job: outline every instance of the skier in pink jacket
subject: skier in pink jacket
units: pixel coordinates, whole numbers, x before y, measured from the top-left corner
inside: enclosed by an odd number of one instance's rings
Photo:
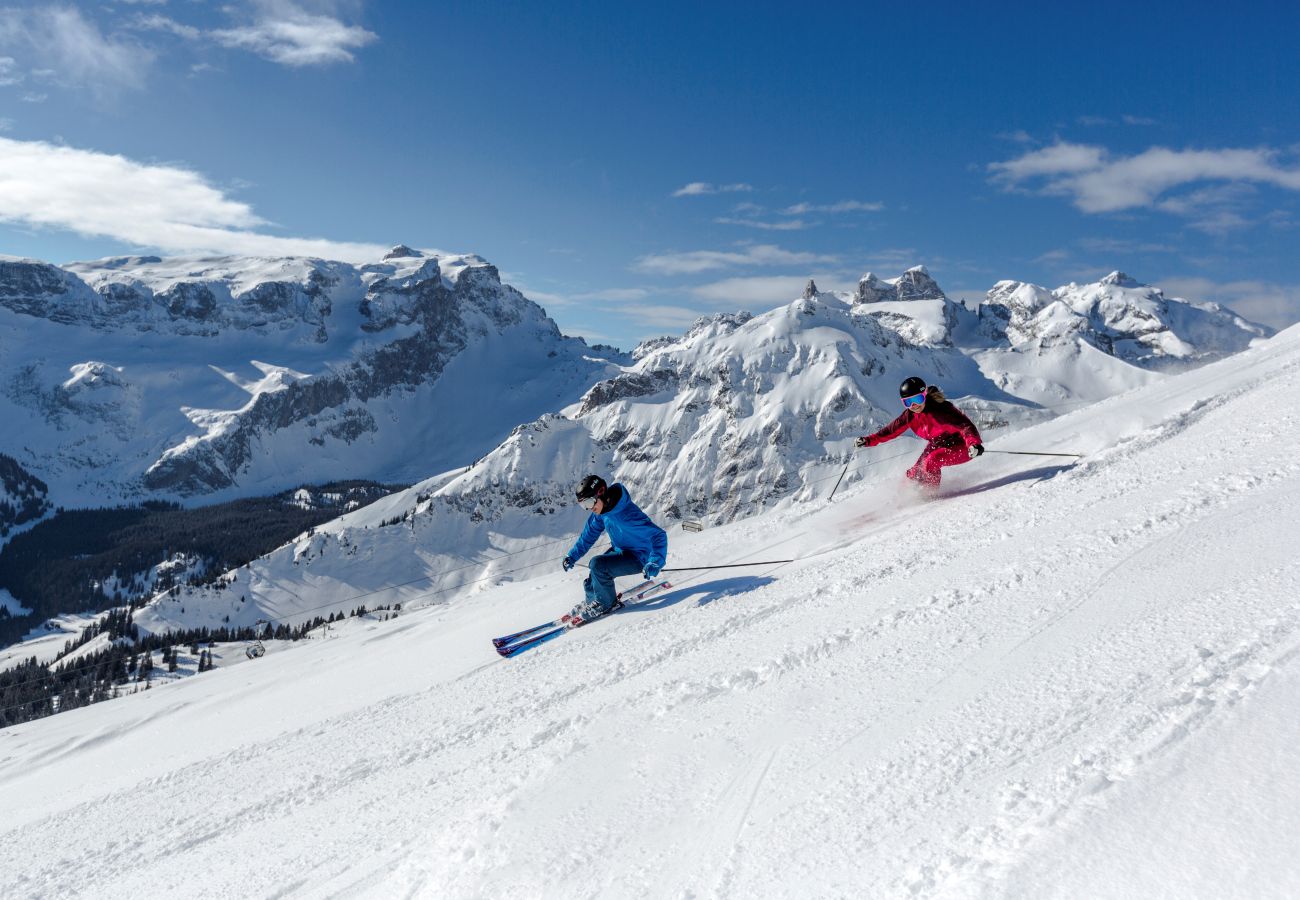
[[[947,400],[937,386],[927,386],[923,379],[913,376],[903,381],[899,392],[905,411],[890,423],[873,434],[859,437],[856,442],[857,447],[872,447],[891,440],[910,430],[928,442],[914,465],[906,472],[907,477],[923,485],[936,487],[941,483],[941,468],[967,462],[985,451],[977,429],[968,417]]]

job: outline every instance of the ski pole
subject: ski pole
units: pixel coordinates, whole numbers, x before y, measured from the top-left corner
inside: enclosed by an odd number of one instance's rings
[[[1083,458],[1083,454],[1063,453],[1049,453],[1018,451],[986,450],[985,453],[996,453],[1012,455],[1054,456],[1064,457]]]
[[[760,566],[792,563],[798,561],[793,559],[722,565],[691,567],[684,567],[664,568],[660,572],[674,572],[707,570],[722,569],[738,567]]]
[[[847,473],[852,461],[851,456],[848,462],[847,462],[829,497],[827,503],[831,502],[840,484]]]

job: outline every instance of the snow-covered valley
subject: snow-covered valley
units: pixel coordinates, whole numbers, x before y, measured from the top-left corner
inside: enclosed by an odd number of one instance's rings
[[[496,657],[488,639],[555,616],[578,597],[578,573],[552,575],[423,599],[387,622],[347,622],[324,639],[273,646],[266,656],[146,692],[0,731],[0,894],[117,897],[199,890],[207,896],[634,897],[1285,897],[1300,894],[1300,788],[1294,696],[1300,680],[1300,565],[1294,554],[1300,463],[1283,450],[1300,439],[1300,327],[1236,355],[988,441],[990,449],[1082,453],[1083,460],[989,454],[948,473],[939,499],[924,502],[899,481],[918,445],[903,440],[859,454],[860,475],[827,504],[824,491],[694,535],[670,528],[669,592],[508,661]],[[367,565],[349,589],[361,595],[388,570]],[[706,572],[688,567],[762,561],[771,565]]]

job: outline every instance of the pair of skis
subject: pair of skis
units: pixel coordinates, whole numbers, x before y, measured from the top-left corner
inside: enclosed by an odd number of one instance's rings
[[[493,639],[493,644],[498,654],[505,658],[511,657],[562,635],[568,631],[594,620],[576,619],[569,613],[557,619],[531,628]],[[616,604],[607,615],[616,611],[629,603],[637,602],[654,593],[671,588],[669,581],[647,580],[618,594]]]

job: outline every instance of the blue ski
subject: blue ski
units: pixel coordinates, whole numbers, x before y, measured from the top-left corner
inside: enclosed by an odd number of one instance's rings
[[[569,630],[587,623],[583,621],[573,622],[569,613],[560,618],[519,632],[493,639],[494,648],[502,656],[507,658],[559,636]],[[618,594],[618,603],[610,612],[615,612],[628,602],[637,602],[652,593],[670,588],[671,584],[666,581],[656,582],[648,580]]]

